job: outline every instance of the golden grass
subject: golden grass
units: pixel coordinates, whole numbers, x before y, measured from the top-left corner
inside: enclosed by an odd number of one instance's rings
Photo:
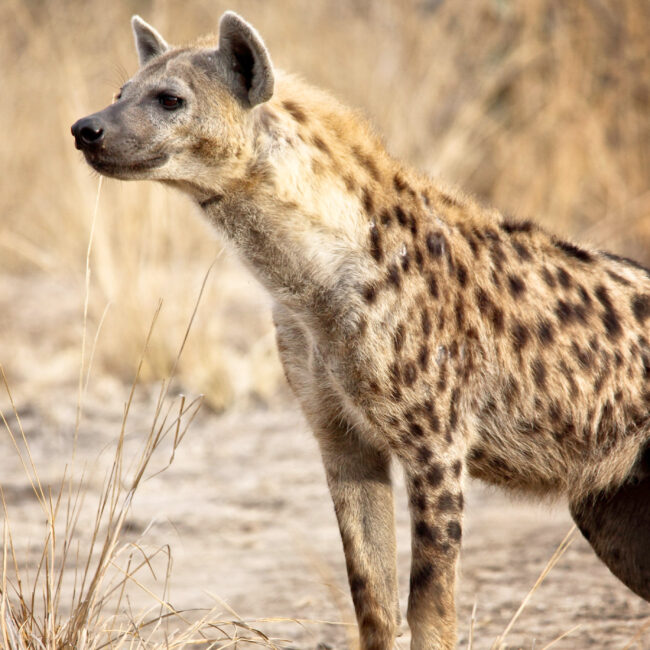
[[[116,3],[6,0],[0,7],[0,55],[3,65],[3,144],[0,155],[0,271],[4,276],[49,275],[76,287],[81,280],[96,182],[73,145],[68,126],[77,118],[107,104],[118,86],[135,70],[136,61],[128,19],[137,9],[173,42],[187,41],[215,25],[223,9],[234,8],[252,21],[265,36],[276,63],[330,89],[371,116],[392,151],[435,176],[441,176],[508,212],[534,218],[555,230],[650,261],[650,44],[650,10],[639,0],[582,0],[578,2],[475,0],[460,3],[417,0],[387,2],[225,1],[154,2],[145,9],[131,2]],[[106,181],[100,205],[93,254],[93,297],[88,307],[91,336],[105,315],[103,343],[95,361],[98,372],[115,374],[128,381],[146,334],[148,318],[161,297],[163,305],[142,379],[162,378],[169,370],[193,294],[221,247],[184,198],[153,184]],[[282,383],[265,296],[233,257],[225,254],[215,265],[192,342],[178,371],[179,382],[203,393],[214,408],[276,399]],[[61,336],[43,324],[45,338]]]
[[[5,650],[91,650],[104,648],[171,649],[191,646],[221,648],[253,645],[277,649],[276,641],[254,627],[254,621],[245,621],[221,602],[197,618],[197,612],[178,611],[166,598],[171,568],[170,547],[148,548],[143,541],[147,531],[135,542],[123,542],[126,518],[131,509],[135,494],[142,481],[168,468],[201,404],[201,398],[168,400],[169,381],[163,382],[152,420],[151,430],[130,467],[123,453],[126,425],[139,376],[137,372],[127,403],[114,455],[95,506],[95,517],[89,535],[82,532],[79,520],[87,486],[86,471],[76,475],[74,456],[57,492],[53,493],[42,485],[5,376],[2,371],[3,383],[11,402],[19,433],[15,433],[3,413],[2,421],[20,459],[45,517],[42,553],[34,574],[24,577],[12,541],[11,510],[0,491],[4,513],[2,571],[0,590],[0,646]],[[142,590],[149,596],[151,607],[144,611],[132,611],[127,595],[133,586]],[[161,593],[154,592],[141,581],[141,574],[148,571],[154,574],[162,569]]]
[[[4,370],[0,364],[0,375],[15,421],[15,428],[1,410],[0,419],[22,465],[45,518],[42,551],[36,567],[23,568],[15,552],[12,535],[12,512],[0,487],[3,511],[2,577],[0,583],[0,647],[4,650],[88,650],[131,648],[154,650],[187,647],[229,648],[251,645],[277,649],[279,643],[256,628],[253,621],[245,621],[221,601],[197,618],[197,611],[187,612],[177,610],[166,598],[172,562],[170,547],[166,546],[152,549],[145,545],[146,529],[136,542],[124,542],[127,517],[131,510],[135,494],[142,482],[165,471],[174,461],[176,451],[201,406],[203,397],[170,399],[169,392],[174,373],[183,352],[205,285],[206,276],[169,376],[161,385],[149,432],[136,456],[125,457],[125,435],[129,416],[154,328],[160,314],[160,303],[154,314],[125,407],[117,442],[99,497],[94,505],[94,520],[87,532],[80,523],[83,503],[87,497],[88,475],[99,470],[95,467],[80,469],[75,464],[76,435],[83,408],[84,385],[81,380],[72,457],[57,490],[42,485]],[[147,593],[151,606],[143,611],[132,611],[128,595],[133,587]],[[161,593],[154,592],[140,578],[148,570],[155,576],[162,568]],[[82,352],[81,377],[84,368]]]

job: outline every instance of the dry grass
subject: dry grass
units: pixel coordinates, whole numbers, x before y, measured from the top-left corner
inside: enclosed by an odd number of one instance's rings
[[[161,384],[149,431],[138,453],[125,455],[125,440],[127,423],[160,307],[155,312],[127,401],[112,459],[108,465],[99,498],[89,507],[94,513],[89,522],[84,520],[89,475],[101,471],[101,466],[79,468],[76,462],[76,436],[71,459],[58,488],[43,486],[4,371],[0,365],[0,375],[11,409],[10,418],[0,411],[0,418],[44,515],[42,550],[36,567],[24,567],[15,550],[12,534],[13,512],[0,488],[3,511],[2,574],[0,582],[0,647],[6,650],[90,650],[132,648],[143,650],[160,650],[194,646],[218,649],[253,645],[277,650],[279,642],[242,619],[221,600],[210,610],[178,611],[167,598],[172,562],[170,547],[151,548],[146,542],[147,529],[135,542],[124,542],[127,520],[138,488],[145,481],[165,471],[174,461],[176,451],[201,406],[202,399],[170,398],[170,387],[200,301],[204,282],[170,375]],[[129,595],[135,587],[148,595],[150,607],[143,611],[133,611]],[[154,592],[141,577],[149,571],[161,592]],[[80,382],[77,427],[83,410],[83,386]]]
[[[37,566],[23,571],[12,542],[12,511],[0,489],[4,514],[2,568],[0,591],[0,646],[5,650],[91,650],[129,648],[145,650],[171,649],[191,646],[213,648],[256,646],[278,649],[277,642],[255,627],[255,621],[245,621],[220,601],[211,610],[186,612],[177,610],[166,598],[172,562],[170,547],[152,548],[146,544],[146,531],[134,542],[124,542],[125,523],[140,483],[170,466],[176,451],[201,404],[201,398],[168,400],[168,382],[163,382],[149,433],[134,461],[129,462],[124,453],[125,429],[138,378],[137,374],[126,406],[121,429],[99,498],[92,507],[96,513],[88,534],[80,523],[87,486],[87,473],[97,471],[97,466],[76,473],[74,457],[59,488],[55,492],[42,486],[17,410],[12,411],[19,431],[14,431],[3,414],[2,420],[20,458],[45,518],[42,552]],[[145,591],[151,604],[145,611],[133,611],[128,594],[135,588]],[[150,571],[160,588],[158,594],[150,589],[141,577]],[[9,387],[3,372],[4,387],[13,405]]]
[[[0,7],[0,59],[4,61],[0,193],[0,270],[5,278],[54,277],[77,292],[83,276],[85,250],[96,183],[73,146],[68,127],[78,117],[103,106],[137,65],[127,19],[137,9],[173,42],[187,41],[216,23],[222,9],[234,8],[253,21],[267,40],[277,65],[299,72],[370,114],[393,152],[435,175],[454,183],[509,212],[532,217],[557,230],[650,262],[650,8],[637,0],[584,0],[568,3],[535,0],[519,3],[503,0],[372,2],[366,0],[325,2],[234,0],[230,2],[157,0],[144,8],[131,2],[116,3],[6,0]],[[92,296],[89,308],[91,338],[105,313],[102,345],[95,361],[98,372],[117,374],[128,381],[158,299],[164,302],[143,375],[146,381],[168,373],[192,297],[220,247],[183,198],[152,184],[107,181],[100,204],[93,256]],[[214,408],[275,399],[282,383],[264,294],[231,256],[219,258],[198,317],[195,336],[178,371],[180,382],[203,393]],[[17,379],[34,377],[28,353],[12,353],[15,340],[0,342],[0,355]],[[78,339],[64,328],[52,332],[44,321],[39,335],[67,350]]]

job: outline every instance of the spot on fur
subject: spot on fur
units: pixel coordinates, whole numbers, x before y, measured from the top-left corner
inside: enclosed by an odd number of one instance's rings
[[[364,187],[362,194],[362,203],[365,211],[368,215],[372,215],[374,211],[374,204],[372,196],[370,192],[367,187]]]
[[[418,521],[415,525],[415,534],[426,546],[437,547],[439,544],[439,532],[437,528],[424,521]]]
[[[431,257],[435,259],[439,258],[446,252],[446,239],[441,232],[431,232],[426,235],[426,243],[427,249]]]
[[[466,286],[468,274],[467,269],[464,265],[459,263],[456,267],[456,276],[460,286],[464,288]]]
[[[388,268],[388,274],[387,278],[389,283],[398,289],[401,287],[401,282],[400,273],[398,268],[396,264],[391,264]]]
[[[399,224],[404,227],[408,226],[408,221],[407,216],[402,207],[397,203],[393,208],[394,214]]]
[[[435,488],[439,486],[442,482],[444,477],[444,472],[442,466],[434,462],[430,467],[425,476],[426,480],[431,487]]]
[[[376,163],[370,155],[364,151],[359,146],[355,145],[352,148],[352,152],[360,166],[364,168],[375,181],[379,181],[379,171]]]
[[[646,294],[635,294],[632,299],[632,310],[637,321],[642,325],[644,324],[646,319],[650,316],[650,295]]]
[[[533,361],[532,369],[534,381],[538,389],[544,389],[546,385],[546,381],[547,371],[544,362],[538,358]]]
[[[383,260],[383,251],[382,247],[381,236],[378,229],[376,225],[373,220],[370,227],[370,249],[372,257],[379,263]]]
[[[375,302],[377,296],[377,292],[376,288],[374,284],[367,284],[363,289],[362,295],[364,299],[367,303],[371,304]]]
[[[538,339],[542,346],[548,346],[553,342],[554,338],[554,331],[552,325],[548,319],[542,319],[538,326]]]
[[[321,137],[316,133],[312,138],[313,144],[321,151],[331,157],[332,153],[329,147]]]
[[[528,344],[530,337],[530,333],[526,326],[519,321],[515,321],[512,327],[511,332],[514,348],[518,351],[523,349]]]
[[[510,234],[515,233],[528,233],[532,232],[535,227],[531,221],[518,221],[509,219],[505,219],[500,225],[500,228],[505,232]]]
[[[573,282],[573,278],[564,267],[558,266],[556,271],[558,280],[561,286],[568,289],[572,286]]]
[[[571,243],[553,237],[552,240],[553,244],[560,250],[570,257],[586,263],[591,263],[594,261],[591,253]]]
[[[282,102],[283,107],[288,111],[297,122],[301,124],[305,124],[308,120],[306,115],[303,109],[295,102],[290,100],[286,100]]]
[[[462,529],[460,523],[454,520],[448,523],[447,529],[447,533],[449,538],[457,542],[461,540],[462,534]]]
[[[508,284],[509,290],[511,294],[514,298],[519,298],[525,291],[525,285],[523,281],[520,277],[513,274],[508,274]]]
[[[404,191],[407,187],[407,184],[400,172],[396,172],[393,178],[393,184],[396,191],[400,193]]]
[[[604,312],[601,316],[601,320],[610,339],[617,340],[622,334],[622,329],[619,316],[611,302],[608,291],[603,285],[600,285],[596,288],[595,293],[596,297],[604,308]]]
[[[532,259],[532,255],[529,250],[527,246],[521,242],[515,240],[511,243],[516,252],[519,258],[523,261],[528,261]]]
[[[545,283],[551,288],[555,288],[556,284],[556,280],[547,267],[544,266],[541,271],[542,277]]]

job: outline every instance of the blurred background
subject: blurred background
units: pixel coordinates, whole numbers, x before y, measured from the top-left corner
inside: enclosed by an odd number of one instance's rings
[[[76,385],[79,371],[86,251],[99,182],[74,147],[68,128],[78,118],[103,107],[138,66],[128,19],[138,12],[172,43],[180,44],[216,28],[222,11],[233,8],[254,24],[266,40],[276,66],[294,71],[368,114],[394,155],[510,214],[533,219],[558,233],[650,264],[650,3],[645,0],[525,0],[330,0],[229,0],[143,1],[5,0],[0,4],[1,120],[0,175],[0,361],[22,399],[47,399],[48,391]],[[125,183],[107,180],[100,194],[92,257],[86,363],[91,355],[93,377],[130,381],[158,300],[164,303],[143,371],[146,380],[166,375],[173,363],[203,278],[221,247],[186,199],[153,183]],[[178,375],[181,386],[206,394],[208,404],[217,411],[280,403],[288,397],[275,352],[267,298],[234,257],[225,251],[211,273]]]
[[[79,458],[101,458],[86,474],[87,494],[79,526],[82,550],[92,545],[93,504],[105,490],[103,468],[125,427],[124,466],[139,462],[157,403],[156,381],[171,372],[208,268],[214,263],[170,395],[205,393],[206,404],[168,472],[143,482],[120,539],[174,547],[173,603],[180,609],[214,605],[206,593],[223,596],[244,616],[334,621],[335,625],[274,623],[273,632],[295,640],[291,647],[339,648],[354,642],[351,608],[341,546],[316,447],[290,397],[275,351],[268,298],[240,263],[216,239],[187,199],[154,183],[127,183],[104,179],[97,203],[98,179],[75,149],[69,127],[76,119],[104,107],[138,66],[129,21],[135,12],[154,25],[170,43],[181,44],[216,28],[222,11],[233,8],[259,28],[277,66],[296,72],[368,115],[393,154],[447,184],[455,185],[513,216],[533,219],[562,236],[650,263],[650,4],[649,0],[189,0],[182,1],[0,0],[0,365],[8,378],[42,484],[57,487],[70,466],[70,443],[79,439]],[[473,602],[478,604],[476,648],[491,647],[571,524],[567,512],[508,502],[504,496],[470,486],[458,602],[461,640],[466,645]],[[647,647],[648,607],[612,577],[584,541],[578,539],[520,622],[512,647],[530,647],[535,639],[550,639],[583,625],[557,648]],[[18,560],[31,574],[45,556],[41,540],[45,517],[7,436],[3,436],[0,457],[0,487],[13,519],[12,535]],[[409,527],[405,491],[397,475],[398,558],[402,604],[408,591]],[[148,331],[161,299],[160,310],[127,427],[121,416]],[[96,210],[85,333],[86,252]],[[0,376],[0,413],[18,430]],[[139,590],[131,601],[136,611],[156,603]],[[62,585],[68,590],[77,570],[71,565]],[[76,406],[87,382],[88,392],[83,411]]]

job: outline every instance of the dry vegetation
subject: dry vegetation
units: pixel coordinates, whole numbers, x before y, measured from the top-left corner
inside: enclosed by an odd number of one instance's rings
[[[72,455],[58,485],[52,486],[42,481],[7,380],[0,366],[1,383],[12,407],[8,418],[2,412],[1,419],[15,452],[22,465],[45,522],[42,528],[41,550],[34,564],[25,563],[14,543],[12,531],[12,511],[0,486],[0,498],[3,509],[2,570],[0,582],[0,649],[9,650],[92,650],[130,648],[157,650],[191,647],[227,648],[241,644],[277,649],[276,643],[218,599],[214,607],[179,612],[169,601],[168,593],[172,559],[168,544],[153,548],[146,540],[149,526],[134,540],[127,540],[133,499],[141,484],[165,472],[175,459],[176,451],[201,407],[201,399],[170,398],[171,378],[183,349],[183,345],[174,362],[171,376],[162,382],[152,415],[148,434],[141,438],[139,444],[127,443],[126,431],[146,353],[160,311],[156,309],[127,401],[112,457],[79,468],[76,428]],[[135,589],[146,593],[149,607],[135,610],[130,603]],[[91,494],[89,474],[103,472],[98,494]],[[147,583],[147,573],[152,574],[155,591]],[[19,529],[26,525],[18,519]]]
[[[0,54],[3,82],[0,194],[0,361],[20,402],[58,400],[63,393],[75,401],[82,333],[86,253],[99,182],[74,149],[68,126],[77,118],[104,106],[137,66],[128,20],[137,11],[174,43],[186,41],[214,26],[222,11],[230,7],[251,20],[264,36],[277,65],[297,72],[368,113],[394,154],[512,214],[529,217],[562,234],[650,262],[650,4],[642,0],[525,0],[397,0],[391,1],[219,0],[92,2],[57,0],[4,0],[0,5]],[[177,384],[204,395],[215,411],[276,402],[286,394],[275,350],[266,297],[233,256],[224,252],[185,199],[154,184],[105,181],[100,195],[92,254],[84,373],[92,371],[100,392],[115,388],[109,377],[128,383],[134,374],[154,314],[163,301],[140,375],[143,383],[169,376],[207,269],[214,263],[188,344],[174,374]],[[26,462],[49,523],[40,567],[44,600],[34,604],[30,589],[14,611],[5,597],[16,595],[2,582],[0,644],[9,647],[82,647],[80,633],[92,626],[104,636],[84,640],[86,647],[137,645],[139,619],[117,630],[105,607],[115,612],[124,579],[113,564],[121,553],[121,566],[159,562],[162,552],[143,556],[119,542],[130,490],[138,486],[137,473],[126,481],[119,447],[104,490],[105,508],[94,529],[95,553],[83,589],[75,595],[59,621],[48,616],[71,583],[65,567],[74,564],[68,541],[77,517],[78,474],[66,478],[60,503],[38,485],[27,456]],[[156,435],[169,428],[169,440],[191,413],[179,415],[177,403],[164,425],[158,404],[148,443],[136,458],[147,464],[158,446]],[[185,626],[182,636],[167,638],[169,647],[203,637],[198,627]],[[149,629],[162,630],[172,611],[164,609],[163,595]],[[9,529],[5,529],[5,562],[12,563]],[[263,635],[247,630],[257,644],[268,644]],[[28,635],[41,638],[44,646],[29,645]],[[12,411],[4,394],[0,399],[4,414]],[[235,632],[221,635],[225,647]],[[55,531],[54,510],[63,529]],[[74,429],[74,409],[68,423]]]

